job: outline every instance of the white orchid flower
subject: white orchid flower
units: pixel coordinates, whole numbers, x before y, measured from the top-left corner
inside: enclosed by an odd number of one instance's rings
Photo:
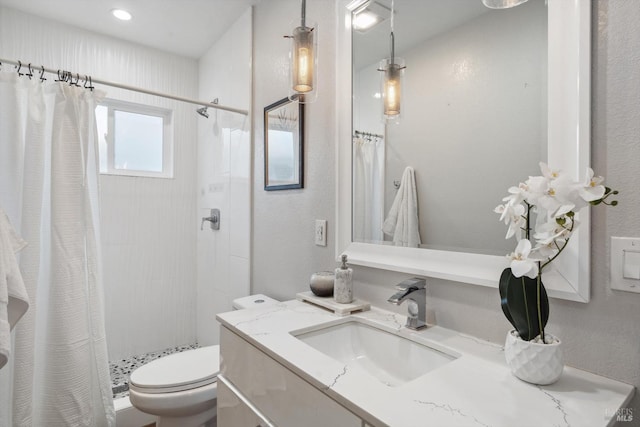
[[[538,273],[537,265],[535,261],[529,257],[531,250],[531,242],[525,238],[519,241],[514,252],[508,256],[511,260],[510,266],[513,274],[516,277],[521,277],[525,275],[530,278],[535,278]]]
[[[562,175],[561,170],[554,170],[549,167],[546,163],[540,161],[539,165],[543,176],[549,180],[553,180],[561,176]]]
[[[536,247],[531,252],[535,251],[538,256],[543,259],[548,259],[552,258],[555,254],[559,252],[558,246],[556,245],[557,241],[551,241],[546,244],[542,244],[539,242],[537,242]]]
[[[520,216],[510,222],[505,239],[508,239],[515,236],[517,241],[520,241],[522,238],[522,234],[523,230],[526,226],[526,219]]]
[[[532,194],[535,194],[534,199],[528,203],[538,205],[548,212],[554,214],[554,216],[564,215],[567,212],[573,210],[576,204],[575,183],[565,176],[561,175],[554,179],[550,180],[542,176],[534,177],[530,177],[529,184],[532,189]]]
[[[536,228],[536,232],[533,237],[537,240],[538,246],[545,246],[557,243],[562,243],[567,240],[568,240],[571,234],[571,226],[570,219],[566,217],[566,222],[564,226],[560,225],[553,219],[537,227]]]
[[[528,180],[525,183],[528,190],[526,200],[530,205],[536,205],[541,197],[543,197],[548,190],[549,186],[549,180],[542,176],[530,176]]]
[[[523,183],[508,189],[508,194],[503,200],[504,204],[497,206],[494,210],[509,227],[506,238],[516,236],[518,243],[514,252],[508,255],[512,272],[515,277],[527,276],[533,278],[540,274],[539,270],[552,261],[565,249],[573,231],[578,227],[579,223],[575,217],[580,210],[591,202],[601,200],[609,194],[602,184],[604,178],[594,175],[593,169],[588,168],[585,182],[577,182],[559,170],[553,170],[546,163],[540,162],[541,176],[531,176]],[[536,241],[533,249],[531,241]],[[614,205],[618,202],[604,203]],[[618,194],[616,190],[611,194]]]
[[[594,171],[589,167],[586,174],[586,178],[582,185],[579,189],[579,194],[585,202],[589,202],[601,199],[604,195],[605,191],[605,186],[600,184],[604,181],[604,178],[600,176],[594,176]]]
[[[508,189],[510,195],[503,198],[503,202],[504,201],[513,205],[517,205],[522,203],[526,198],[528,194],[529,190],[528,186],[524,183],[520,183],[517,187],[513,186]]]
[[[526,225],[526,221],[524,217],[525,207],[521,204],[513,205],[509,203],[497,206],[494,210],[494,212],[501,214],[500,221],[504,221],[505,224],[509,224],[509,226],[505,239],[508,239],[516,235],[517,240],[520,240],[522,230]]]
[[[493,210],[497,213],[501,214],[499,221],[504,221],[506,225],[511,221],[513,221],[515,217],[520,217],[524,214],[525,210],[524,206],[520,204],[514,205],[510,203],[506,203],[505,205],[500,205]]]
[[[575,208],[575,204],[568,204],[560,206],[555,212],[551,215],[555,218],[565,217],[567,213],[571,212]]]

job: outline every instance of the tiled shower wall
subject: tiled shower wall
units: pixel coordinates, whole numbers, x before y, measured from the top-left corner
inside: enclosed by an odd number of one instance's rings
[[[204,230],[198,231],[197,243],[198,251],[197,296],[197,337],[199,345],[210,345],[219,343],[219,326],[215,318],[216,313],[230,311],[232,300],[249,294],[250,249],[251,145],[251,118],[247,116],[209,109],[209,119],[198,118],[198,221],[209,214],[210,209],[219,208],[221,213],[220,230],[213,231],[205,224]],[[199,59],[199,98],[205,100],[219,99],[220,104],[251,111],[252,10],[248,9],[213,46]]]

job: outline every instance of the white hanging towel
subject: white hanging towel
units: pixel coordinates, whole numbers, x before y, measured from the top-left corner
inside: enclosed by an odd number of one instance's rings
[[[26,246],[26,243],[13,229],[5,212],[0,208],[0,369],[6,364],[11,353],[11,337],[10,332],[29,307],[29,301],[25,286],[18,265],[15,254]]]
[[[382,228],[384,233],[393,237],[394,244],[398,246],[417,247],[421,244],[419,231],[417,191],[416,187],[414,169],[411,167],[406,167],[402,176],[400,186],[388,215],[383,224]]]

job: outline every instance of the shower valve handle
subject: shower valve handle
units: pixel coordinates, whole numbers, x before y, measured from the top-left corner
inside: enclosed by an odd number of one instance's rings
[[[201,226],[201,230],[205,229],[204,228],[204,223],[207,221],[211,222],[210,223],[210,228],[213,230],[219,230],[220,226],[220,210],[218,209],[211,209],[209,217],[203,217],[202,219]]]

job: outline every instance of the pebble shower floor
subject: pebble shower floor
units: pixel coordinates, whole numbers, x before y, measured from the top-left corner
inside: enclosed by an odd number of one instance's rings
[[[116,361],[110,361],[109,363],[112,386],[113,398],[116,399],[129,396],[129,378],[131,373],[137,368],[153,360],[176,353],[198,348],[200,345],[196,344],[180,346],[160,351],[138,355]]]

